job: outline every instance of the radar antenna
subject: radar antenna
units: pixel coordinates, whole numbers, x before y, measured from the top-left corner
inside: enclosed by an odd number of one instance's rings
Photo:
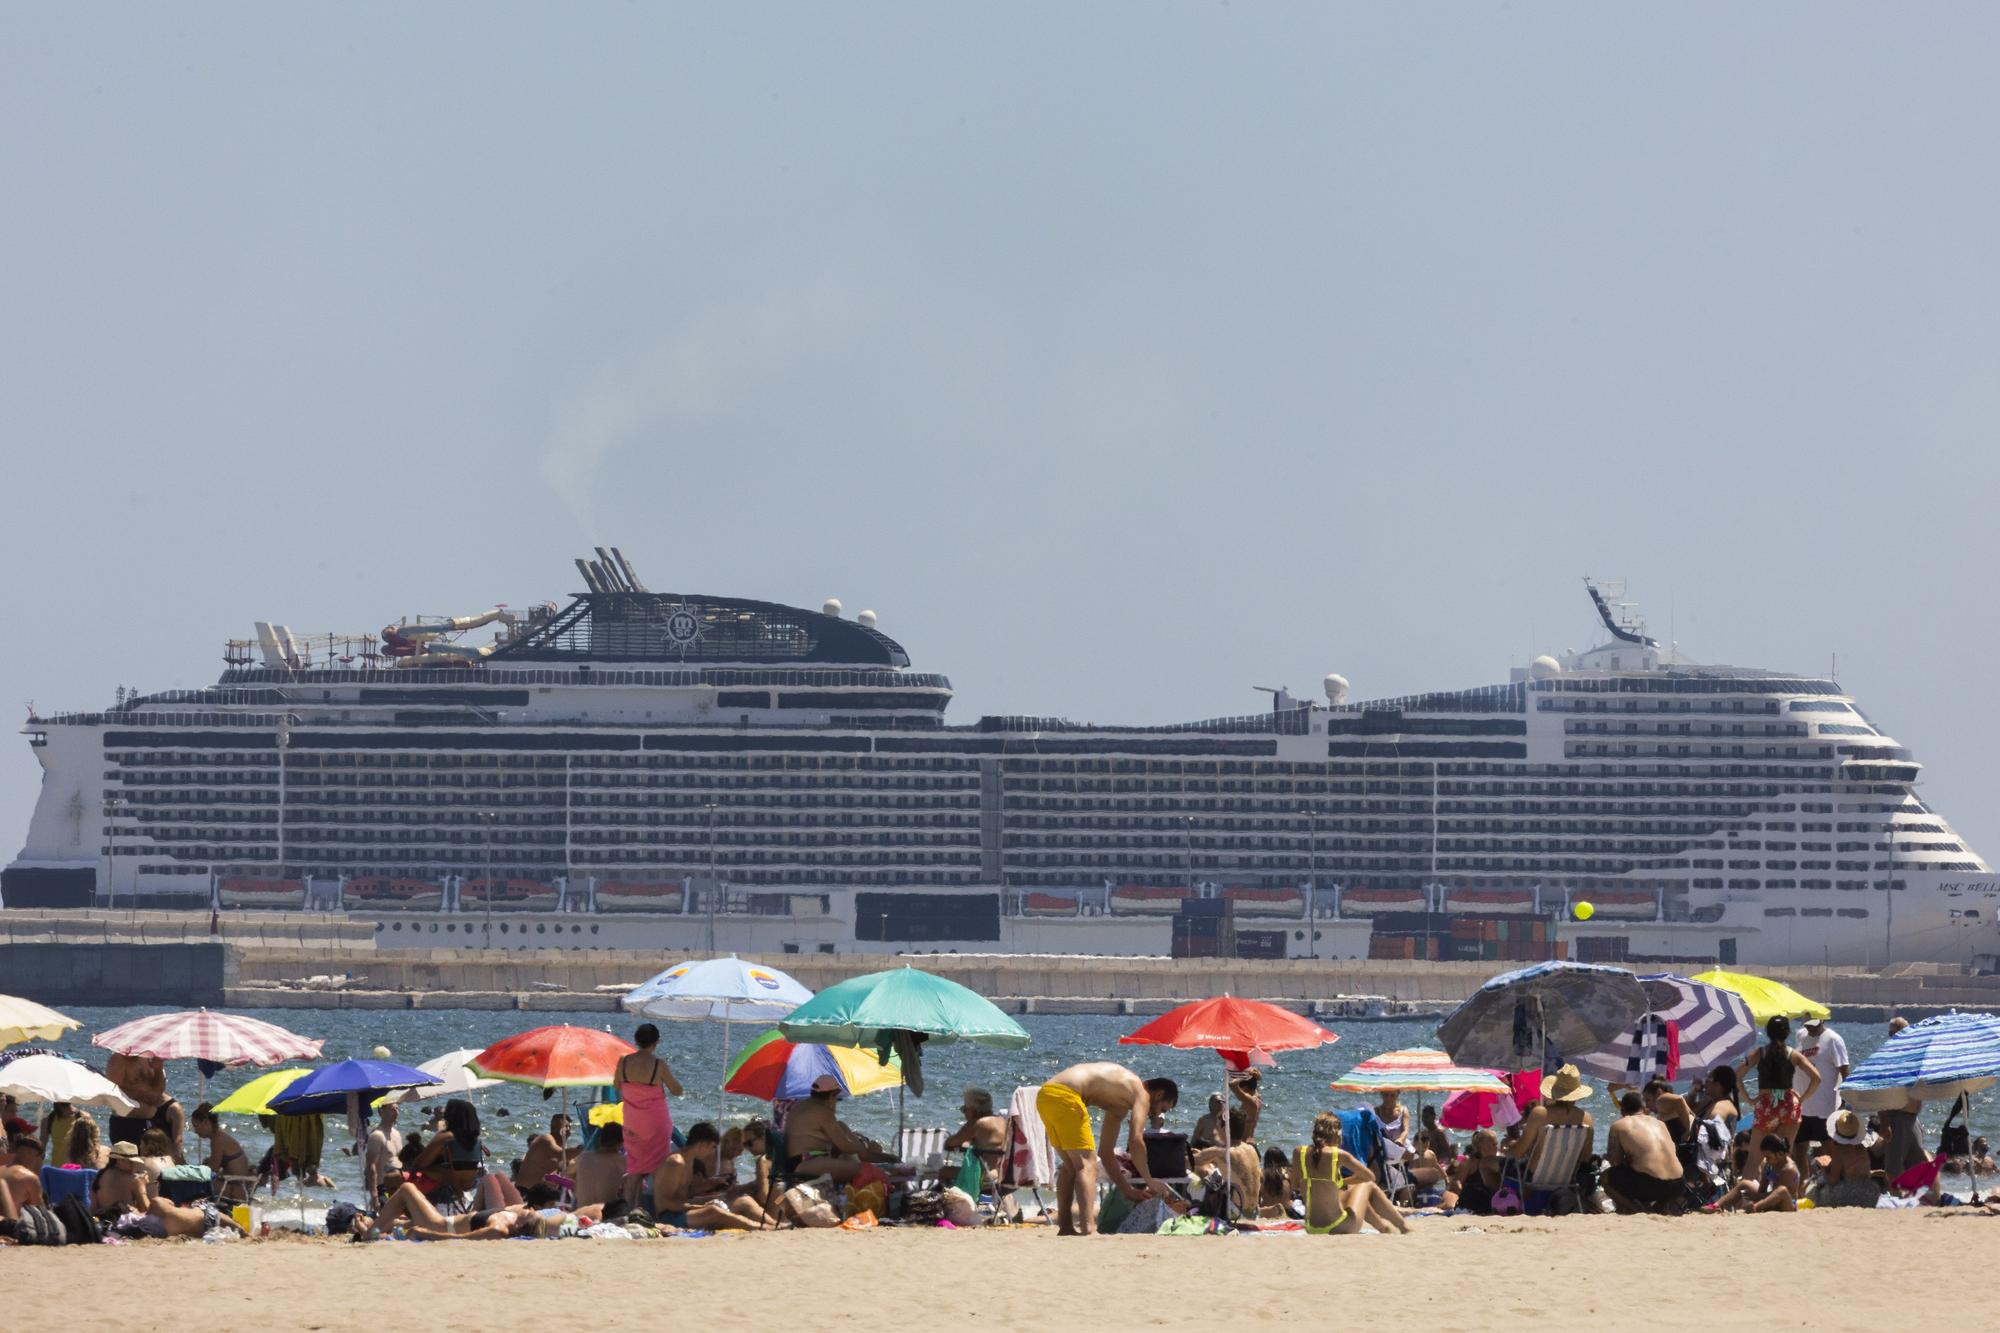
[[[1584,582],[1595,607],[1608,632],[1617,640],[1651,648],[1659,648],[1658,642],[1642,632],[1643,624],[1633,612],[1632,603],[1619,600],[1616,611],[1591,576],[1584,576]]]

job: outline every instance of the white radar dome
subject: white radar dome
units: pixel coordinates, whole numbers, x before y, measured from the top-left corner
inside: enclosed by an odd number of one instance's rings
[[[843,609],[841,601],[837,598],[827,598],[823,604],[822,610],[824,614],[837,618],[841,616]]]
[[[1326,696],[1330,704],[1338,705],[1343,701],[1349,688],[1349,682],[1343,675],[1332,673],[1326,676],[1323,683]]]
[[[1543,655],[1535,657],[1530,664],[1530,673],[1534,679],[1543,680],[1559,675],[1562,671],[1562,666],[1556,658],[1548,655]]]
[[[878,620],[876,612],[865,609],[858,613],[856,620],[862,627],[872,629],[876,627]]]

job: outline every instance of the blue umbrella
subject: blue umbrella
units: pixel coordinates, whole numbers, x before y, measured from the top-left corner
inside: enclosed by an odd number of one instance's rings
[[[349,1059],[314,1071],[288,1085],[280,1096],[269,1103],[271,1112],[281,1115],[303,1115],[347,1112],[350,1095],[360,1094],[363,1106],[390,1090],[436,1084],[443,1081],[431,1074],[396,1062],[370,1059]]]
[[[1646,992],[1632,972],[1610,966],[1563,962],[1545,962],[1491,978],[1436,1029],[1438,1038],[1455,1063],[1463,1066],[1505,1068],[1543,1067],[1552,1059],[1558,1061],[1602,1049],[1630,1031],[1650,1006]]]
[[[2000,1083],[2000,1019],[1990,1014],[1955,1012],[1925,1019],[1890,1037],[1840,1085],[1842,1098],[1863,1110],[1898,1109],[1910,1100],[1946,1100]]]

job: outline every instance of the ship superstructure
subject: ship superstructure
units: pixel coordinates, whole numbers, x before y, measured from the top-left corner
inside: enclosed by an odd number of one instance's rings
[[[1830,679],[1691,663],[1647,635],[1629,604],[1591,584],[1607,638],[1599,648],[1540,659],[1499,685],[1355,702],[1331,675],[1322,702],[1275,690],[1265,711],[1190,723],[1125,728],[1012,716],[948,726],[949,680],[918,671],[872,613],[648,590],[619,550],[599,548],[568,603],[399,620],[376,635],[299,636],[269,623],[225,648],[226,670],[214,688],[131,697],[109,711],[33,717],[26,729],[46,774],[26,847],[0,880],[6,904],[324,910],[373,917],[383,945],[450,945],[1167,953],[1190,901],[1220,900],[1234,920],[1233,947],[1252,956],[1667,959],[1757,963],[1960,959],[1996,950],[2000,879],[1917,794],[1918,762]]]

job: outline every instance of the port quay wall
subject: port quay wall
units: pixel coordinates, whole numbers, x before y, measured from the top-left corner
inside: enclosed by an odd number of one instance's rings
[[[211,934],[206,914],[117,912],[0,911],[0,990],[58,1004],[145,1004],[283,1008],[448,1008],[617,1013],[619,989],[695,955],[615,950],[377,949],[371,923],[314,914],[232,914]],[[1015,1013],[1158,1013],[1181,1001],[1222,993],[1271,1000],[1316,1016],[1358,1018],[1383,1010],[1389,1016],[1451,1007],[1509,964],[1386,960],[1181,959],[1066,955],[818,953],[742,956],[787,972],[815,991],[858,974],[905,962],[958,981]],[[1965,1009],[2000,1011],[2000,977],[1975,977],[1939,964],[1903,963],[1876,970],[1805,967],[1764,970],[1854,1020]]]

